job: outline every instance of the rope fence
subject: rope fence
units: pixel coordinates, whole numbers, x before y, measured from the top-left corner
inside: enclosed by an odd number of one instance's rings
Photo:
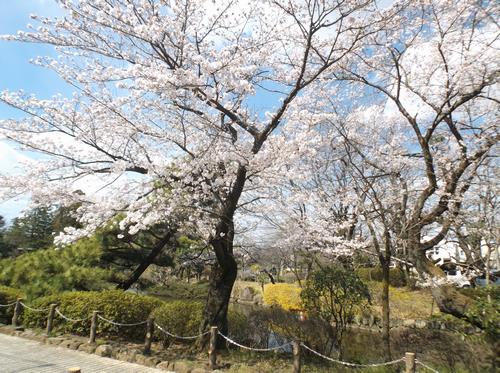
[[[67,316],[61,313],[58,308],[55,308],[55,312],[62,318],[67,321],[72,322],[82,322],[87,320],[91,317],[89,317],[78,319],[74,319]]]
[[[420,360],[417,359],[415,360],[416,364],[420,365],[426,369],[434,373],[439,373],[438,371],[427,365],[420,361]]]
[[[189,340],[198,339],[210,333],[210,340],[208,353],[210,370],[217,369],[217,342],[219,337],[228,343],[246,350],[258,352],[268,352],[282,350],[290,346],[292,347],[293,359],[293,373],[301,373],[301,348],[323,359],[333,363],[353,368],[367,368],[387,366],[405,363],[405,373],[416,373],[416,369],[417,365],[433,373],[440,373],[436,370],[416,358],[415,353],[408,352],[402,357],[398,359],[386,362],[366,364],[353,363],[335,359],[325,355],[313,349],[302,342],[294,341],[288,342],[279,346],[267,348],[257,348],[246,346],[235,341],[221,332],[214,326],[208,331],[192,336],[183,336],[177,335],[165,329],[151,318],[146,320],[134,323],[122,323],[108,319],[100,315],[98,311],[93,311],[92,315],[84,318],[75,319],[65,315],[57,308],[58,304],[51,304],[49,308],[45,309],[38,309],[30,307],[18,299],[17,301],[9,304],[0,304],[0,307],[9,307],[14,306],[14,314],[12,320],[12,325],[18,328],[18,320],[23,308],[36,312],[48,312],[47,323],[47,335],[51,335],[54,318],[56,314],[67,322],[82,322],[91,319],[89,343],[95,343],[98,320],[117,326],[131,327],[143,325],[146,325],[144,353],[148,355],[151,351],[151,344],[155,328],[170,337],[178,339]]]
[[[218,330],[218,334],[224,338],[229,343],[244,349],[252,351],[263,352],[275,351],[292,345],[292,341],[284,344],[280,346],[269,348],[255,348],[247,346],[242,345],[226,336],[219,331]]]
[[[163,328],[155,322],[154,324],[156,328],[165,334],[173,338],[180,339],[188,340],[197,339],[201,337],[210,333],[209,331],[193,336],[180,336],[169,332]]]
[[[50,310],[50,308],[43,309],[39,309],[33,308],[21,302],[19,302],[23,307],[33,312],[46,312]]]
[[[13,303],[2,305],[4,304],[0,304],[0,307],[8,307],[12,306],[16,304],[16,302],[13,302]]]
[[[124,326],[128,327],[133,326],[143,325],[147,323],[147,320],[135,323],[119,323],[105,318],[99,315],[97,315],[98,318],[110,324],[117,326]]]
[[[305,349],[318,356],[331,362],[339,364],[346,366],[359,368],[372,367],[376,367],[392,365],[398,364],[404,361],[406,357],[402,357],[398,359],[392,361],[379,363],[367,364],[362,364],[347,362],[339,360],[334,359],[326,356],[312,349],[306,345],[300,342],[300,346],[304,347]]]

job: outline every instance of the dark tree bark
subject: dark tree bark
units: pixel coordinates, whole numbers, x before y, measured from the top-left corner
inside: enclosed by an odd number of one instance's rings
[[[390,256],[385,258],[381,261],[383,278],[382,276],[382,292],[381,296],[382,304],[382,337],[384,350],[384,354],[386,361],[390,361],[392,357],[390,339],[390,312],[389,295],[390,273],[389,262],[390,264]]]
[[[234,228],[234,216],[238,202],[244,187],[246,180],[246,167],[240,166],[237,172],[236,178],[231,191],[224,202],[218,223],[213,237],[211,238],[210,243],[216,256],[216,262],[212,265],[209,280],[209,290],[203,316],[203,321],[201,327],[201,331],[206,331],[212,326],[217,326],[220,332],[227,335],[228,331],[227,313],[230,297],[237,273],[237,264],[233,254]],[[219,335],[216,346],[219,349],[226,347],[225,340]],[[208,341],[207,338],[201,338],[201,346],[203,349]]]
[[[161,253],[170,240],[174,232],[169,231],[164,237],[160,239],[150,253],[140,264],[132,273],[127,280],[117,285],[117,289],[127,290],[135,283],[137,282],[140,277],[144,272],[155,260]]]

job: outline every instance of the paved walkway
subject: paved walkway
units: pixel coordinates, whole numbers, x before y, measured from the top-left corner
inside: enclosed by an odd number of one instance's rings
[[[0,373],[67,373],[69,368],[74,367],[80,367],[83,373],[151,373],[166,372],[158,369],[150,368],[135,364],[120,361],[58,347],[45,345],[38,342],[17,337],[0,334]]]

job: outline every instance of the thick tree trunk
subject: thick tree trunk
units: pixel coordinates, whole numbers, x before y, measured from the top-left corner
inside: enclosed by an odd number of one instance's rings
[[[474,325],[480,328],[485,328],[479,320],[470,318],[467,314],[468,309],[472,303],[471,299],[460,292],[456,286],[446,282],[446,276],[443,271],[427,258],[424,251],[420,250],[412,250],[412,260],[419,274],[431,282],[431,291],[434,299],[440,311],[465,320]]]
[[[387,362],[392,359],[391,355],[390,332],[390,314],[389,293],[390,275],[389,260],[385,260],[381,263],[382,265],[382,272],[383,276],[382,280],[382,294],[381,298],[382,302],[382,336],[384,352],[384,356]]]
[[[214,263],[211,269],[209,280],[209,289],[207,301],[204,312],[203,319],[202,330],[207,330],[212,326],[217,326],[219,331],[224,335],[228,335],[228,324],[227,319],[228,307],[233,286],[236,279],[237,271],[237,265],[233,255],[228,255],[222,266],[219,262]],[[217,349],[225,348],[225,340],[220,336],[217,341]],[[202,340],[202,348],[207,341],[208,340]]]
[[[117,289],[128,290],[140,277],[144,272],[154,261],[163,250],[173,235],[172,231],[170,231],[162,238],[158,241],[149,254],[132,273],[127,280],[117,285]]]

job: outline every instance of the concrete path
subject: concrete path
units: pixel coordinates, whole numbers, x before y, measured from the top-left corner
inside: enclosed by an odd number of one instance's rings
[[[157,372],[168,373],[165,371],[146,367],[139,365],[106,358],[78,351],[69,350],[61,347],[49,346],[33,341],[17,337],[0,334],[0,373],[67,373],[69,368],[74,367],[80,367],[83,373],[159,373]]]

